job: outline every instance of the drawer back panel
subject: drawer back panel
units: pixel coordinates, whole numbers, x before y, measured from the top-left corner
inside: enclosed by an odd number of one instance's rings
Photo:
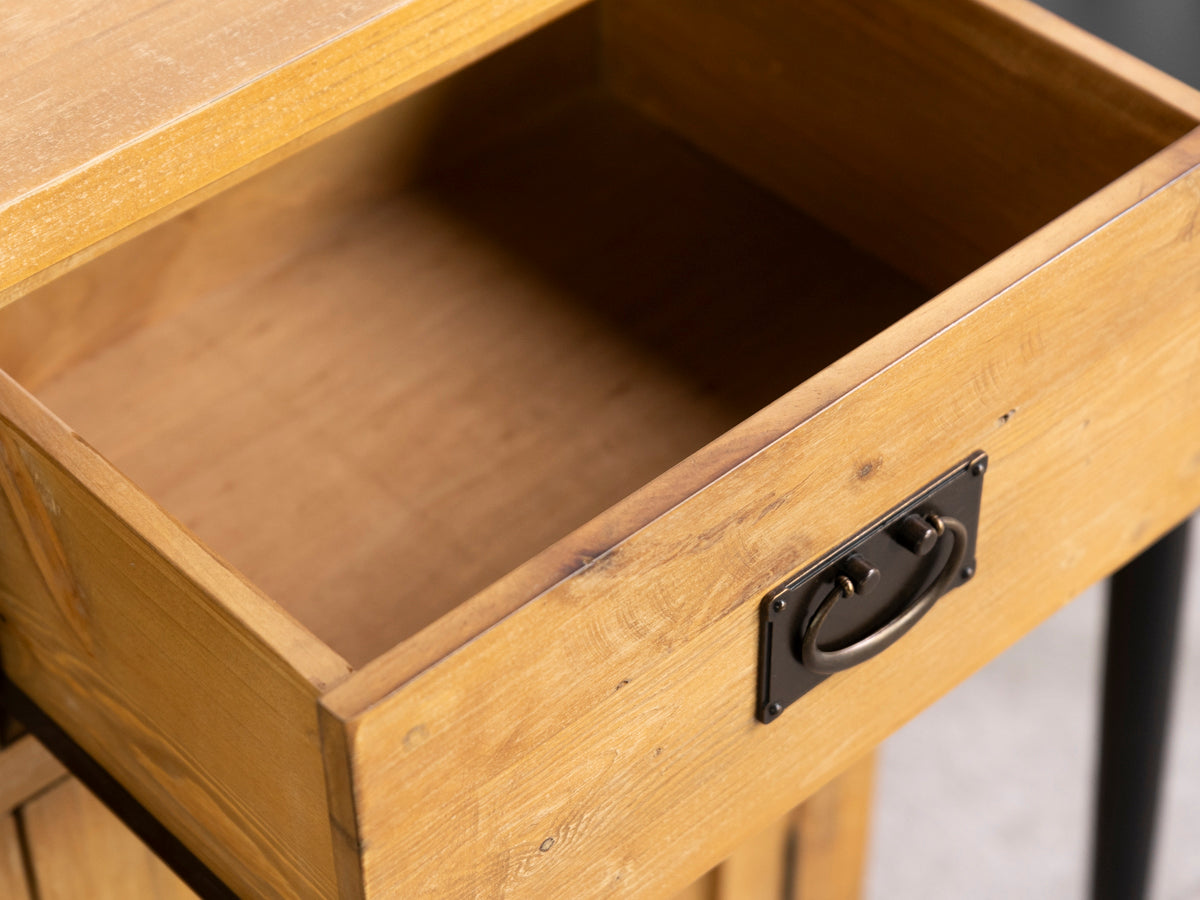
[[[606,81],[619,96],[762,183],[924,285],[937,290],[964,276],[1190,130],[1200,119],[1197,93],[1022,0],[982,3],[953,0],[899,0],[890,3],[687,0],[604,0],[604,64]]]

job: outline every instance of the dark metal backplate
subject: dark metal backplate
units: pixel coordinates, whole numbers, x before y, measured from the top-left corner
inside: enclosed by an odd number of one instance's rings
[[[822,641],[837,648],[855,643],[896,617],[914,599],[931,586],[952,552],[952,542],[943,540],[926,556],[917,556],[902,547],[895,537],[898,524],[910,514],[950,516],[965,524],[969,537],[964,564],[946,593],[971,579],[976,569],[976,542],[986,454],[977,452],[765,596],[760,607],[760,639],[757,717],[763,724],[773,722],[788,706],[829,676],[817,674],[804,667],[800,660],[800,640],[819,603],[831,592],[849,554],[859,553],[881,571],[881,581],[868,595],[856,595],[840,600],[821,627]]]

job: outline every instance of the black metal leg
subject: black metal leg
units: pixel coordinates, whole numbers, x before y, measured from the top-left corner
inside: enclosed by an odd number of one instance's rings
[[[1110,587],[1098,793],[1093,851],[1092,890],[1093,900],[1142,900],[1145,896],[1152,850],[1181,599],[1188,530],[1187,521],[1113,575]]]

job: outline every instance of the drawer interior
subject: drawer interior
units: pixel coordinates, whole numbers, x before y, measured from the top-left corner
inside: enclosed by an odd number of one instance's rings
[[[1098,67],[1054,69],[1055,51],[1009,25],[1024,56],[1011,57],[1004,41],[977,46],[969,18],[990,13],[895,4],[877,25],[835,4],[698,4],[645,1],[591,5],[217,195],[0,311],[0,363],[183,523],[356,667],[378,656],[904,316],[966,273],[1171,141],[1194,123]],[[918,53],[898,45],[889,16],[941,22]],[[942,97],[947,71],[966,75]]]

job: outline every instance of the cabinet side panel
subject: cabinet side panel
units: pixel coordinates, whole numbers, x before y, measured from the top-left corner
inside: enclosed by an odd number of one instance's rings
[[[388,696],[364,704],[355,677],[322,699],[328,711],[346,721],[366,896],[664,896],[683,887],[1092,583],[1124,562],[1200,505],[1200,233],[1195,224],[1200,201],[1200,132],[1127,177],[1152,193],[1128,210],[1113,209],[1106,225],[1056,247],[1039,240],[1018,249],[1026,275],[915,345],[892,346],[892,363],[765,449]],[[942,600],[910,633],[879,656],[825,682],[767,726],[754,718],[759,602],[766,592],[978,448],[989,454],[974,580]],[[929,304],[956,306],[956,288]],[[1087,209],[1050,233],[1066,235]],[[871,343],[890,343],[902,328]]]
[[[66,774],[62,766],[39,741],[30,735],[24,735],[0,751],[0,815],[6,815],[20,806],[31,797],[63,778]]]
[[[31,900],[28,888],[28,883],[23,860],[17,821],[15,816],[8,814],[0,818],[0,896],[14,900]]]
[[[317,694],[346,674],[345,664],[232,573],[12,382],[0,375],[0,646],[5,674],[232,887],[253,896],[312,896],[332,893],[332,858],[316,712]]]
[[[35,876],[38,900],[200,900],[187,886],[77,780],[69,779],[24,806],[22,815],[31,866]]]

